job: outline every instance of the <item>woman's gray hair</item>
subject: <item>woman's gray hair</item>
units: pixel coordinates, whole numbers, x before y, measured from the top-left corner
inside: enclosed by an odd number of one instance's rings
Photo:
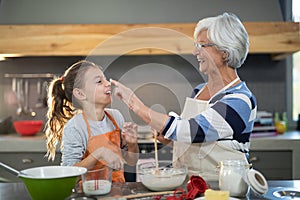
[[[246,58],[248,53],[249,41],[248,34],[245,28],[242,23],[237,16],[231,13],[226,13],[213,17],[205,18],[199,21],[195,29],[194,34],[194,40],[197,40],[198,34],[203,30],[208,30],[207,36],[210,41],[215,44],[220,51],[225,51],[227,54],[227,62],[228,66],[235,68],[239,68],[244,62]]]

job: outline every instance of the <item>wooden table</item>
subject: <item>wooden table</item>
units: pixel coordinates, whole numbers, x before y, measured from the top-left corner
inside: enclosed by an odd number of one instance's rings
[[[97,196],[96,199],[117,199],[121,200],[123,198],[111,198],[113,197],[131,195],[143,193],[147,193],[151,192],[146,188],[139,182],[127,182],[122,184],[120,183],[114,183],[111,191],[109,195],[103,196]],[[0,199],[7,200],[16,200],[20,199],[25,200],[29,200],[31,199],[26,189],[26,188],[22,182],[18,182],[14,183],[0,183]],[[293,188],[297,188],[297,190],[300,190],[300,180],[289,180],[285,181],[279,180],[281,181],[268,181],[269,187],[269,191],[265,197],[258,197],[251,191],[249,195],[248,199],[252,200],[261,199],[276,199],[269,196],[271,191],[278,187]],[[217,189],[217,182],[209,183],[213,189]],[[84,194],[80,193],[78,194],[74,194],[70,197],[82,196]],[[148,199],[153,199],[153,197],[149,197],[147,198],[143,198],[143,200]],[[181,186],[184,188],[186,185]]]

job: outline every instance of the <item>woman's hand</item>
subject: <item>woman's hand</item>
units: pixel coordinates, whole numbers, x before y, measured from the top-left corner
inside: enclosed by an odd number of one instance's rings
[[[128,145],[135,144],[137,144],[137,125],[133,123],[129,122],[125,122],[122,129],[122,136],[124,140],[125,140]]]
[[[90,155],[93,157],[98,160],[104,160],[108,166],[112,168],[112,169],[119,170],[123,168],[124,162],[122,158],[117,154],[111,150],[107,148],[103,147],[101,147],[97,149]]]
[[[119,82],[114,80],[110,79],[111,84],[116,86],[114,90],[114,92],[115,96],[119,97],[128,107],[132,109],[133,104],[132,99],[133,96],[135,96],[132,90],[128,88]]]
[[[151,128],[151,132],[154,139],[155,135],[153,134],[156,134],[157,140],[164,145],[172,145],[172,141],[168,139],[164,138],[164,136],[155,130]]]

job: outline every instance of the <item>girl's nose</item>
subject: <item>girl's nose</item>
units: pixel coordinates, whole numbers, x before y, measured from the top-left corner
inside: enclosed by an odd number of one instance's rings
[[[109,82],[107,79],[106,80],[105,78],[104,85],[107,86],[111,86],[110,80]]]

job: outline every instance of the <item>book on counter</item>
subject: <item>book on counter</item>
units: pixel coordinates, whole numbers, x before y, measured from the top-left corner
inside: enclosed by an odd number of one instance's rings
[[[265,111],[258,111],[257,114],[257,116],[255,120],[253,130],[251,136],[252,137],[253,137],[272,136],[277,134],[277,133],[274,121],[273,114],[269,112]]]

